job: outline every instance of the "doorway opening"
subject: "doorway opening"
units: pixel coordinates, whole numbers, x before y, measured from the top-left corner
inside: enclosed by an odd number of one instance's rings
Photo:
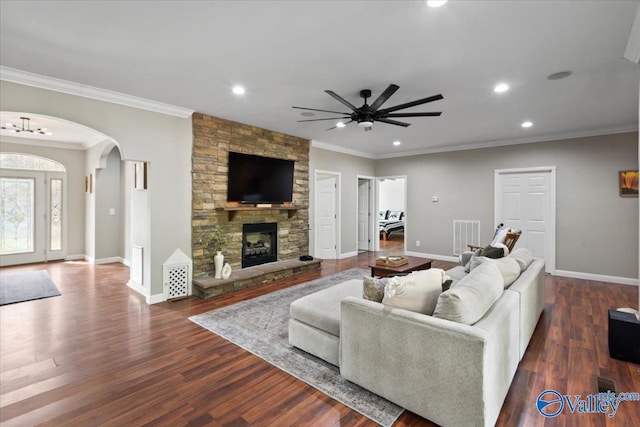
[[[389,177],[379,178],[378,185],[378,233],[379,247],[381,251],[394,252],[405,252],[405,235],[407,227],[406,196],[406,177],[400,176],[398,177]]]

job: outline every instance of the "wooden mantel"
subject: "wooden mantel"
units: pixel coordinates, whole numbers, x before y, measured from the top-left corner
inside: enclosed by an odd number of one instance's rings
[[[269,210],[271,211],[276,210],[283,211],[287,211],[288,215],[288,218],[292,218],[298,210],[308,208],[305,206],[281,205],[275,206],[249,206],[240,205],[236,206],[231,206],[216,208],[217,211],[224,211],[228,212],[228,217],[229,221],[234,220],[238,212],[243,211],[264,211]]]

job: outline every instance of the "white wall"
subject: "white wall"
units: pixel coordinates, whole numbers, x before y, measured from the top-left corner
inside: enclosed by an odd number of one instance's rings
[[[357,214],[358,175],[369,176],[374,176],[374,160],[331,151],[311,146],[310,151],[309,169],[310,199],[310,225],[309,236],[310,248],[315,248],[315,234],[314,217],[315,207],[314,203],[315,171],[320,170],[341,173],[340,204],[340,210],[339,214],[341,230],[340,241],[340,252],[337,256],[357,255],[357,230],[356,226]]]
[[[190,118],[181,118],[158,113],[52,91],[0,81],[0,110],[41,114],[64,119],[87,126],[109,136],[118,144],[124,159],[149,161],[149,195],[151,240],[144,253],[150,254],[148,268],[150,272],[148,301],[154,302],[162,299],[162,263],[178,248],[190,257],[191,251],[191,173],[192,127]]]
[[[452,255],[452,220],[457,219],[481,220],[482,242],[489,242],[494,229],[494,170],[543,166],[557,166],[556,268],[560,270],[638,280],[638,199],[620,197],[618,189],[618,170],[638,169],[638,133],[630,133],[571,139],[484,149],[470,150],[380,160],[376,161],[376,176],[407,175],[407,214],[411,220],[411,226],[405,235],[408,251],[445,255]],[[434,195],[439,197],[439,203],[432,203],[429,198]],[[416,240],[421,240],[421,247],[415,247]]]
[[[1,145],[0,150],[4,152],[9,152],[30,154],[51,159],[60,163],[65,167],[67,175],[67,228],[66,232],[67,242],[67,256],[72,257],[85,255],[85,196],[84,192],[85,150],[78,150],[46,147],[42,146],[11,143],[0,138]]]
[[[403,211],[405,206],[405,179],[382,179],[379,183],[379,204],[380,210]]]

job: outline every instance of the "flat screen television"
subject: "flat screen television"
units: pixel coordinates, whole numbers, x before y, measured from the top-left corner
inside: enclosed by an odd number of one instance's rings
[[[251,204],[268,203],[276,204],[292,201],[293,189],[294,161],[239,153],[235,152],[229,152],[227,201]]]

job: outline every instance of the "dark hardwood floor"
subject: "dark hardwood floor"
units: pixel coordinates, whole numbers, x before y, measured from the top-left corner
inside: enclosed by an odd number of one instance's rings
[[[324,262],[321,270],[205,301],[194,298],[148,306],[141,297],[126,286],[129,270],[121,264],[91,266],[83,262],[65,262],[2,268],[0,275],[19,271],[47,269],[63,296],[0,307],[0,423],[4,426],[61,425],[70,426],[152,426],[264,426],[347,426],[374,425],[371,421],[262,360],[189,321],[187,317],[353,267],[365,268],[379,253],[364,253],[345,260]],[[617,380],[619,391],[640,392],[640,366],[609,358],[607,347],[607,311],[609,307],[634,306],[638,301],[637,287],[563,278],[548,277],[546,283],[546,307],[526,354],[519,367],[498,421],[499,426],[640,426],[640,402],[622,402],[614,419],[592,414],[575,415],[566,413],[547,421],[535,410],[535,399],[541,391],[552,388],[562,393],[586,395],[594,392],[593,374]],[[405,411],[396,426],[432,425],[416,415]],[[434,261],[434,268],[449,268],[451,263]],[[396,254],[399,247],[391,245],[383,249]]]

